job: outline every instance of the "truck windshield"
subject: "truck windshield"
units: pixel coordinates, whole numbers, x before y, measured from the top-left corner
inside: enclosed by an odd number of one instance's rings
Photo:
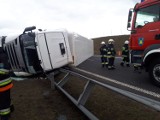
[[[159,21],[159,17],[160,9],[159,4],[155,5],[154,5],[140,9],[137,11],[137,15],[135,23],[135,28],[142,27],[146,24],[151,22],[155,22]]]
[[[35,45],[35,40],[34,33],[31,34],[31,35],[25,34],[21,36],[22,43],[24,47],[34,47]],[[32,35],[32,34],[33,34],[34,35]]]
[[[40,64],[40,60],[39,62],[37,51],[36,48],[35,37],[35,33],[29,33],[21,35],[21,43],[23,47],[22,46],[24,58],[27,66],[28,67],[28,71],[31,73],[35,73],[40,70],[41,70]]]

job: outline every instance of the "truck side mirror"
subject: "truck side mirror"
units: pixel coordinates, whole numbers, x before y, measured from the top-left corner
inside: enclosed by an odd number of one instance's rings
[[[37,28],[34,26],[30,27],[26,27],[23,33],[23,34],[28,31],[31,31]]]
[[[131,29],[131,25],[132,15],[133,9],[131,9],[129,10],[128,19],[127,25],[127,29],[128,31],[130,27]]]
[[[130,28],[131,27],[131,23],[129,22],[128,21],[127,28]]]
[[[132,18],[132,10],[130,10],[129,13],[128,18],[128,22],[131,22]]]

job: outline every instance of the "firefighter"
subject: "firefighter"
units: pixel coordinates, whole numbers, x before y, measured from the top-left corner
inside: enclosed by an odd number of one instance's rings
[[[107,52],[107,57],[109,62],[108,65],[108,70],[116,69],[115,68],[114,63],[116,52],[114,46],[114,40],[113,39],[109,39],[108,41]]]
[[[108,63],[107,56],[107,46],[103,40],[101,43],[100,51],[101,57],[101,61],[102,67],[106,67],[105,66],[107,67]]]
[[[13,87],[13,84],[9,74],[9,65],[7,61],[8,61],[7,57],[4,52],[1,46],[0,49],[0,118],[1,118],[0,120],[8,120],[10,116],[10,112],[12,111],[13,105],[11,105],[10,89]]]
[[[121,63],[119,64],[122,66],[124,66],[125,63],[127,67],[130,67],[129,60],[130,62],[129,57],[129,45],[128,47],[129,41],[127,39],[124,43],[124,44],[122,48],[122,56],[123,58]]]

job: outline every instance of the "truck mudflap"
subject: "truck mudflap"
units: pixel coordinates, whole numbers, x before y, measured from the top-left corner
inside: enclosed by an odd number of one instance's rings
[[[141,65],[142,63],[143,51],[141,50],[134,50],[136,51],[132,50],[131,53],[131,63],[138,65]]]

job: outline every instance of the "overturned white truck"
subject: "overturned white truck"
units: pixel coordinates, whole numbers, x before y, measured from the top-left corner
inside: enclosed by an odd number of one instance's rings
[[[34,26],[32,27],[28,27],[24,30],[23,34],[19,34],[14,36],[8,36],[3,38],[2,41],[2,45],[8,56],[10,64],[12,69],[16,75],[21,75],[21,73],[24,75],[31,75],[39,73],[43,71],[45,72],[53,70],[69,64],[76,66],[78,65],[93,55],[93,41],[90,39],[88,39],[75,33],[69,33],[65,30],[47,31],[36,31],[33,32],[31,31],[37,28]]]

